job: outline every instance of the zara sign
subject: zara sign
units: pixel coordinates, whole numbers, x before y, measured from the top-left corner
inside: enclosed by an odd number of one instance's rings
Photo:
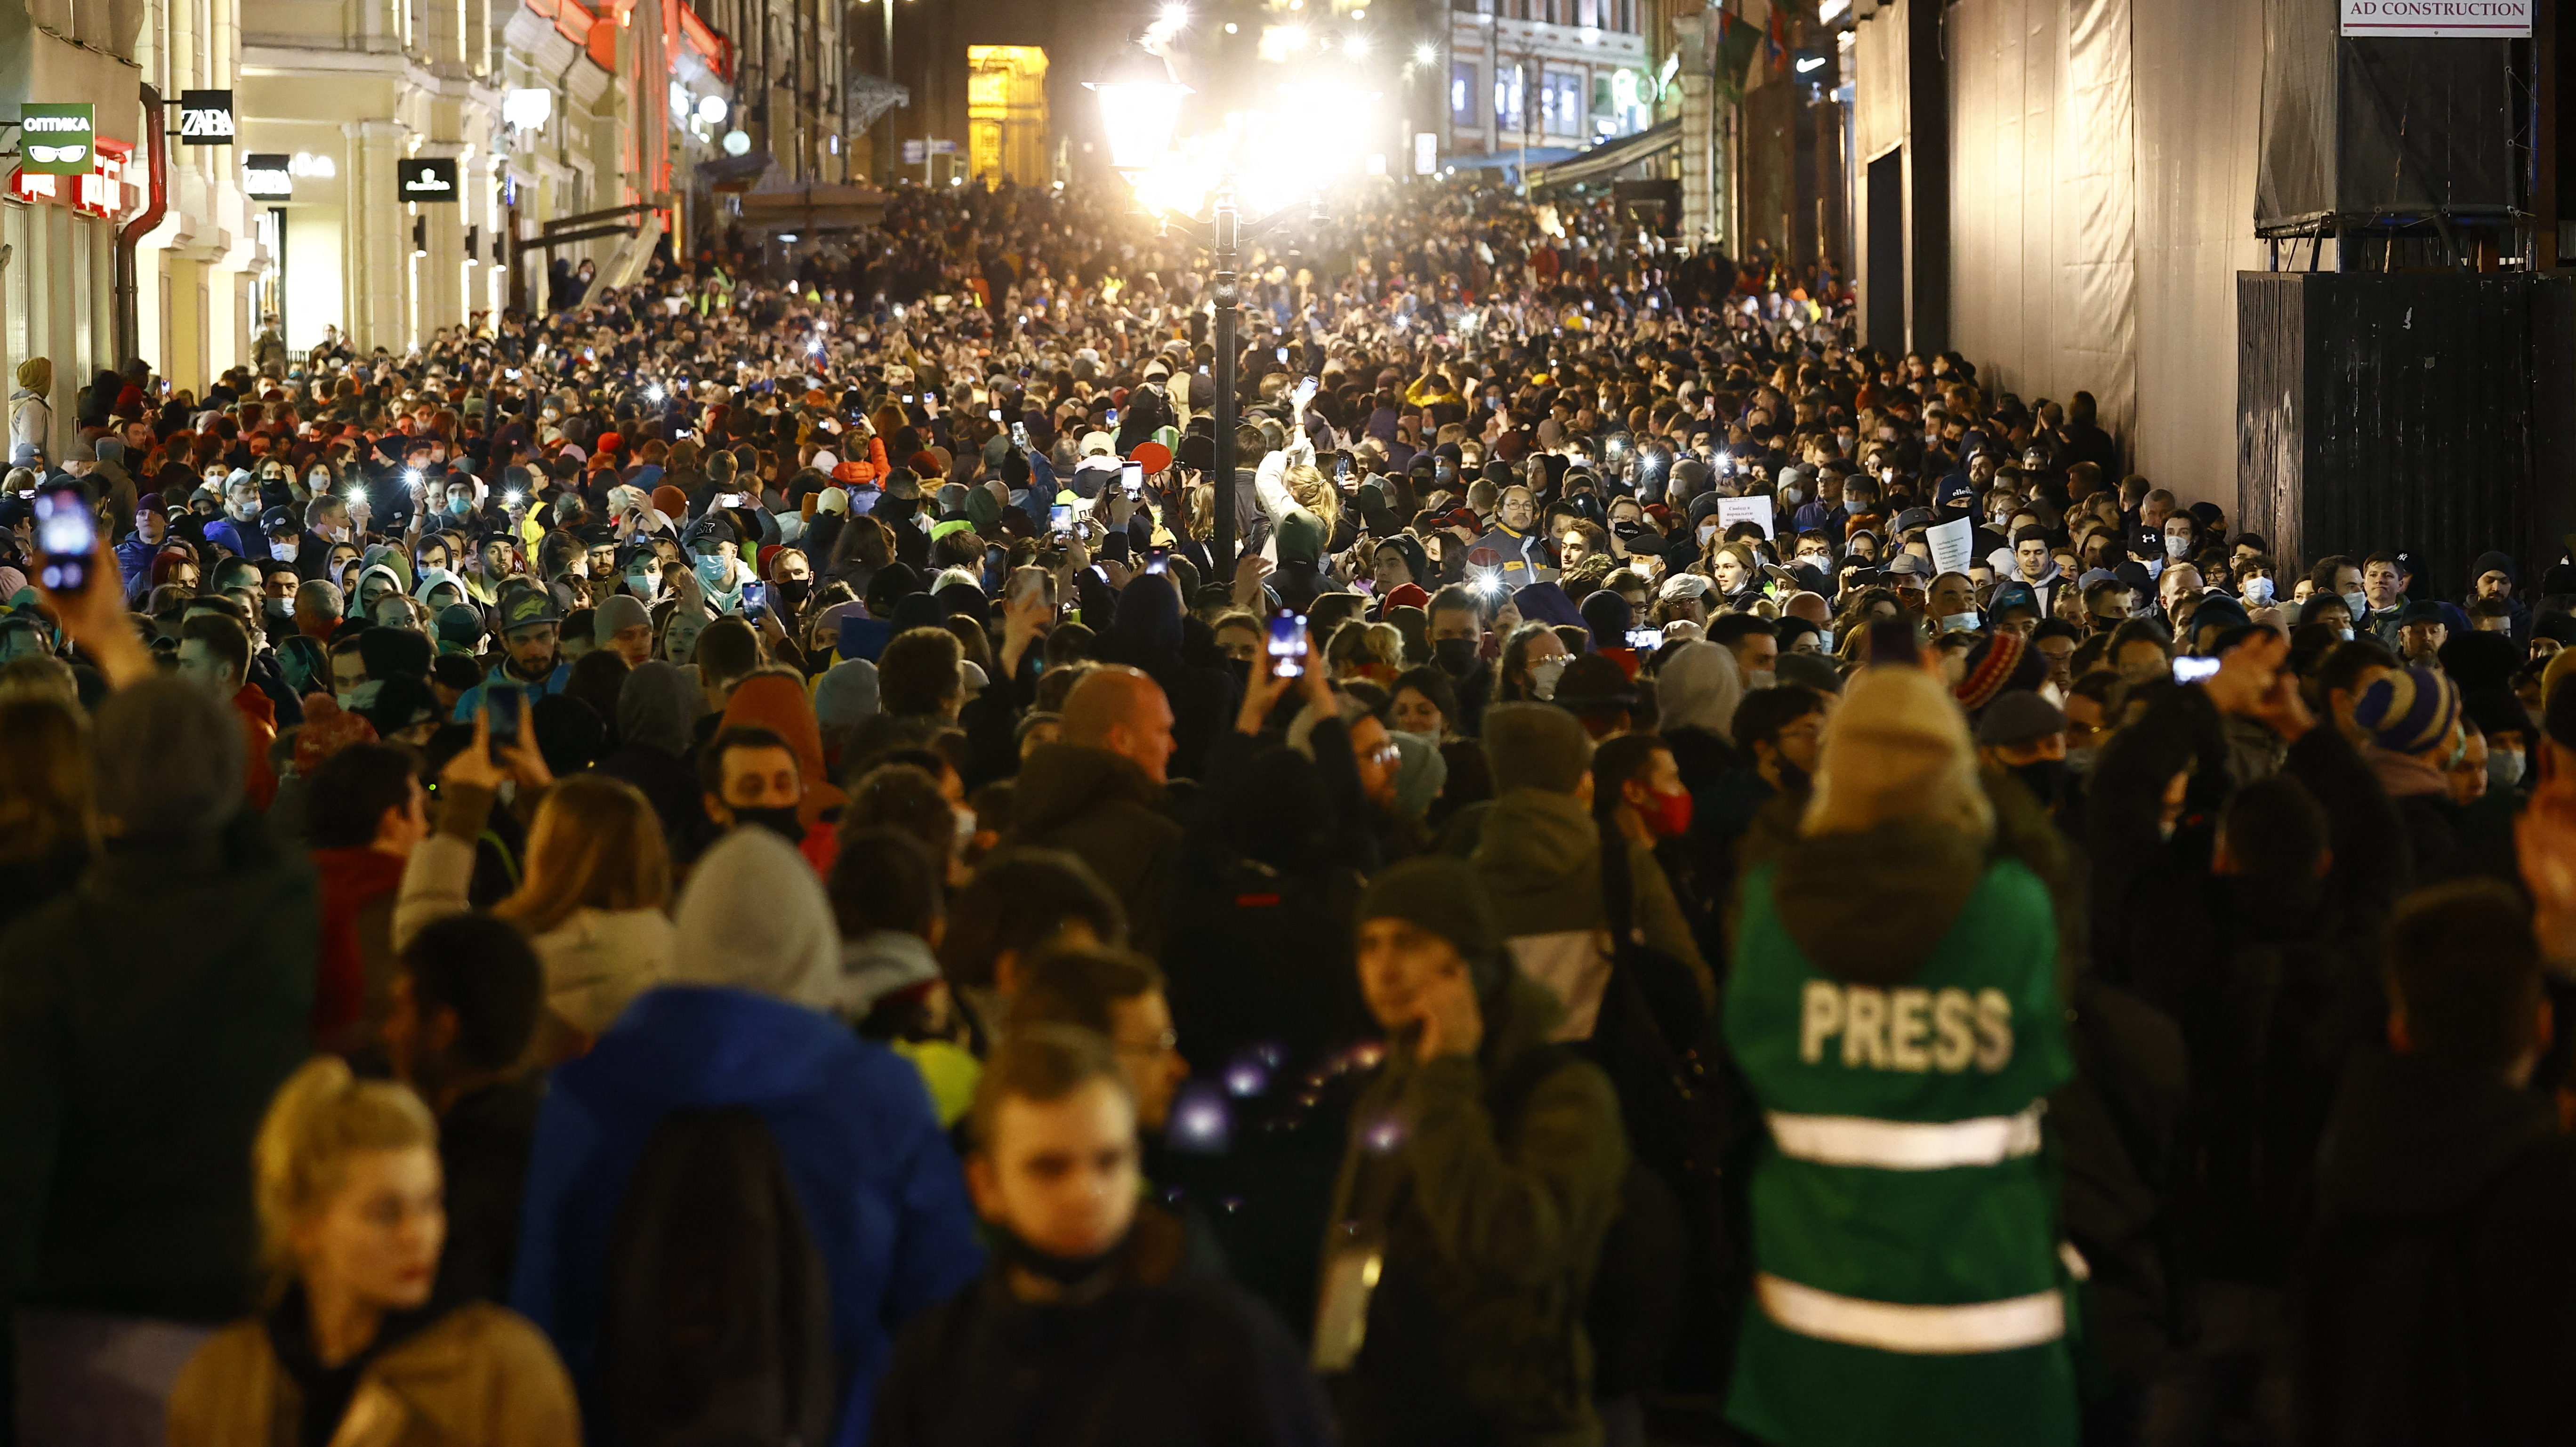
[[[233,91],[226,89],[190,89],[181,91],[179,106],[181,143],[188,146],[233,145],[236,135]]]

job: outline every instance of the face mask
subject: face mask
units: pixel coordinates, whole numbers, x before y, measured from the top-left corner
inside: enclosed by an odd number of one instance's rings
[[[1803,501],[1803,494],[1799,489],[1793,488],[1781,489],[1778,495],[1780,503],[1783,507],[1795,508]]]
[[[282,621],[291,618],[292,600],[285,598],[269,598],[264,601],[263,610],[268,617]]]
[[[2164,536],[2164,547],[2168,557],[2177,560],[2185,557],[2189,550],[2190,540],[2187,536],[2168,534]]]
[[[699,558],[695,564],[695,571],[700,582],[710,590],[718,590],[730,574],[729,560],[720,555]]]
[[[1834,630],[1828,628],[1818,629],[1818,648],[1821,653],[1831,654],[1833,649]]]
[[[2246,603],[2256,606],[2268,606],[2275,597],[2273,580],[2257,575],[2247,579],[2243,586],[2243,598]]]
[[[2064,760],[2042,759],[2012,769],[2043,807],[2053,807],[2061,791],[2068,766]]]
[[[1747,692],[1769,689],[1776,686],[1776,671],[1770,669],[1754,670],[1748,675]]]
[[[1942,631],[1973,631],[1978,627],[1979,615],[1975,610],[1969,610],[1961,613],[1943,616],[1939,621]]]
[[[790,578],[779,580],[774,586],[774,590],[782,600],[792,605],[801,606],[811,594],[812,582],[811,578]]]
[[[448,509],[452,515],[460,517],[467,515],[473,510],[473,502],[469,496],[459,495],[449,498]]]
[[[270,545],[271,556],[277,561],[288,562],[296,561],[300,544],[293,540],[277,541],[273,540]]]
[[[2069,774],[2081,774],[2089,771],[2097,752],[2093,747],[2069,748],[2065,762]]]
[[[259,503],[255,500],[247,503],[235,502],[227,502],[225,509],[226,515],[237,523],[245,523],[256,519],[260,510]]]
[[[2346,603],[2351,618],[2357,622],[2366,618],[2371,610],[2367,596],[2364,592],[2355,591],[2341,595]]]
[[[1705,550],[1717,535],[1718,529],[1714,523],[1703,523],[1697,530],[1697,539],[1700,547]]]
[[[658,590],[658,574],[650,570],[630,570],[626,576],[629,591],[637,596],[650,599]]]
[[[2355,632],[2349,625],[2336,629],[2339,640],[2345,642],[2353,641],[2355,637]]]
[[[1561,656],[1547,659],[1535,665],[1531,670],[1532,693],[1535,698],[1548,701],[1553,698],[1557,684],[1571,660]]]
[[[1453,678],[1463,678],[1478,662],[1479,641],[1472,638],[1451,638],[1434,641],[1435,665]]]
[[[1685,790],[1650,796],[1649,807],[1638,811],[1648,831],[1659,840],[1680,836],[1689,829],[1693,813],[1693,796]]]
[[[792,843],[801,844],[805,836],[796,806],[783,807],[751,808],[735,807],[731,811],[740,825],[765,827]]]
[[[351,688],[335,692],[335,700],[344,712],[361,712],[373,707],[381,688],[381,681],[363,681]]]
[[[2487,770],[2490,788],[2499,791],[2512,789],[2518,785],[2523,775],[2525,756],[2521,751],[2493,749],[2487,762]]]

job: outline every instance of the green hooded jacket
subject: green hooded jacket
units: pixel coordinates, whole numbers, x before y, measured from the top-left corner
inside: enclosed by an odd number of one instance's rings
[[[1477,1054],[1417,1061],[1411,1031],[1399,1033],[1378,1076],[1357,1101],[1328,1231],[1327,1258],[1354,1238],[1379,1244],[1385,1267],[1370,1305],[1367,1336],[1354,1366],[1335,1386],[1351,1447],[1469,1440],[1525,1447],[1589,1447],[1602,1437],[1592,1406],[1592,1354],[1582,1321],[1605,1236],[1618,1211],[1629,1154],[1612,1084],[1595,1065],[1545,1043],[1561,1012],[1545,988],[1512,974],[1486,1012],[1484,1044]]]

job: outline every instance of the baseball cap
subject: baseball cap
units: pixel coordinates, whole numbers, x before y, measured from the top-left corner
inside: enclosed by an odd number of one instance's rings
[[[544,624],[561,624],[562,618],[548,590],[528,589],[515,593],[503,606],[503,622],[502,631],[505,635],[523,628]]]

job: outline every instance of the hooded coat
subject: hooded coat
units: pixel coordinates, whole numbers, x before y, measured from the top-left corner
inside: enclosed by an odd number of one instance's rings
[[[1066,849],[1084,860],[1125,906],[1132,946],[1150,957],[1159,955],[1168,915],[1168,888],[1177,871],[1183,827],[1164,812],[1164,793],[1130,759],[1099,749],[1056,742],[1033,751],[1017,775],[1008,843]]]
[[[693,732],[701,709],[701,692],[688,673],[678,666],[656,658],[632,669],[620,687],[615,718],[617,745],[596,771],[636,786],[653,806],[675,864],[692,861],[711,839],[715,830],[705,811],[701,785],[691,761]]]
[[[1607,928],[1602,879],[1601,826],[1574,796],[1525,786],[1505,791],[1486,815],[1470,863],[1485,883],[1501,933],[1508,939],[1588,932]],[[1647,946],[1690,966],[1705,998],[1714,999],[1714,982],[1688,923],[1650,846],[1628,842],[1632,902],[1630,916]]]
[[[540,1115],[531,1158],[510,1304],[551,1336],[577,1383],[596,1366],[603,1325],[610,1239],[631,1178],[656,1128],[673,1110],[746,1106],[759,1114],[777,1145],[829,1278],[833,1343],[850,1376],[834,1443],[854,1447],[863,1440],[897,1329],[971,1280],[981,1265],[960,1170],[915,1067],[821,1011],[748,989],[671,985],[640,997],[587,1055],[558,1069]]]
[[[1484,1041],[1477,1053],[1419,1061],[1411,1031],[1402,1032],[1352,1110],[1352,1132],[1328,1220],[1362,1223],[1358,1236],[1380,1242],[1384,1262],[1359,1357],[1336,1388],[1346,1440],[1354,1446],[1464,1441],[1575,1446],[1601,1440],[1592,1404],[1592,1352],[1583,1324],[1593,1273],[1620,1202],[1629,1156],[1614,1089],[1598,1067],[1546,1044],[1562,1013],[1545,987],[1508,973],[1484,1002]],[[1337,1230],[1325,1244],[1328,1278],[1333,1255],[1352,1240]]]

